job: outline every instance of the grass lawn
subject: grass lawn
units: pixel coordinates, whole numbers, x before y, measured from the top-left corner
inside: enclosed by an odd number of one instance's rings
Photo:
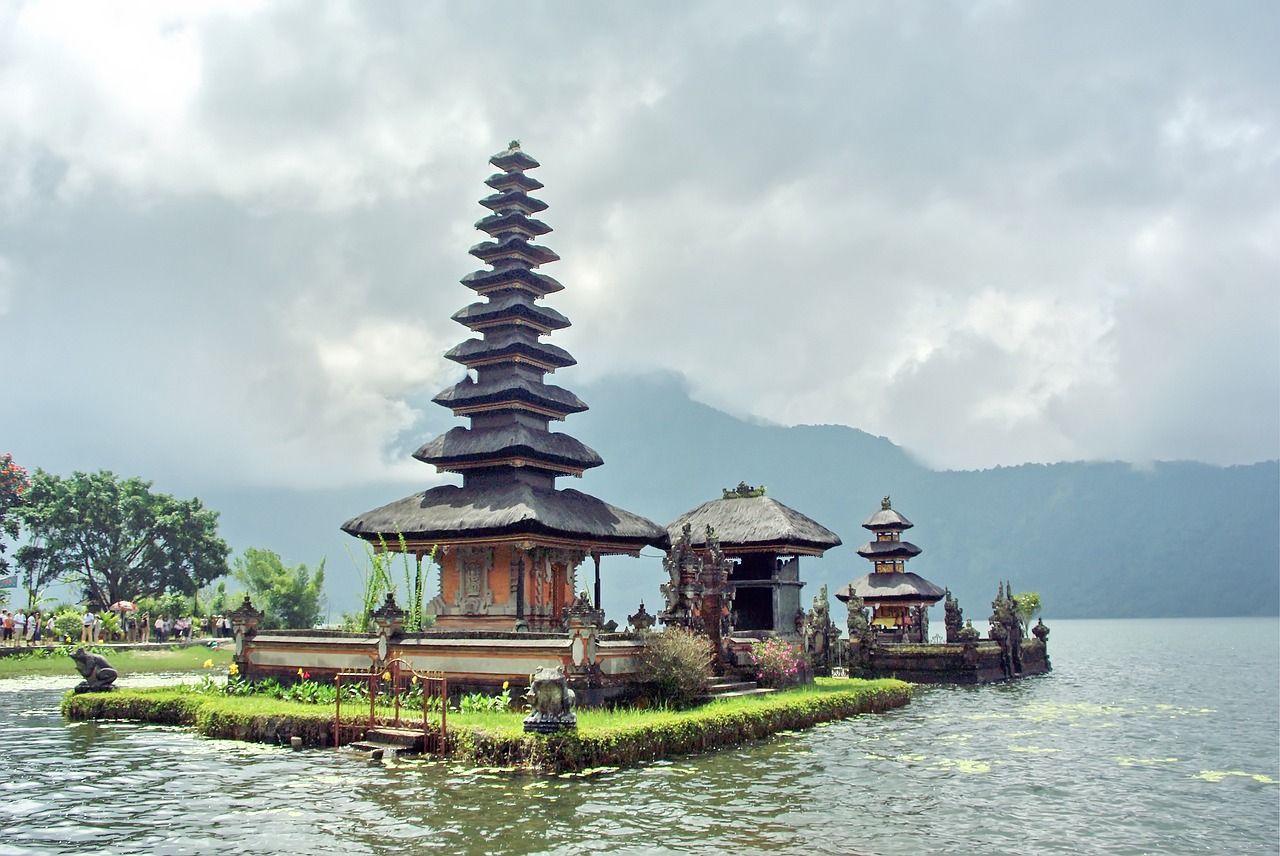
[[[819,679],[814,685],[767,695],[726,699],[685,710],[622,708],[578,711],[578,730],[548,736],[523,733],[523,714],[515,712],[449,712],[448,720],[450,756],[476,764],[558,772],[610,765],[621,765],[752,741],[773,734],[863,713],[880,712],[909,703],[911,686],[898,680]],[[205,736],[284,744],[295,735],[310,747],[330,744],[333,707],[252,696],[244,697],[195,692],[188,688],[126,690],[66,697],[62,710],[70,719],[125,719],[192,726]],[[344,723],[366,715],[367,708],[344,705]],[[412,719],[412,712],[405,710],[403,719]]]
[[[108,650],[103,654],[122,676],[138,672],[161,672],[202,670],[206,661],[212,660],[211,672],[224,673],[231,660],[230,645],[216,650],[200,645],[177,647],[112,651]],[[32,653],[0,657],[0,678],[40,675],[76,675],[75,664],[67,654],[70,649],[64,647],[59,649],[33,649]]]

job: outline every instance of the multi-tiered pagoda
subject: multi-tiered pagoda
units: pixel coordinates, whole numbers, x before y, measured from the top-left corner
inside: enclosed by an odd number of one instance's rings
[[[921,553],[921,548],[901,538],[903,531],[913,527],[913,523],[892,507],[890,498],[885,496],[880,509],[861,525],[875,535],[874,539],[858,548],[857,553],[873,563],[874,571],[856,580],[836,593],[837,598],[847,603],[855,595],[873,609],[871,624],[894,641],[928,642],[928,607],[944,597],[945,591],[917,574],[905,571],[905,563]]]
[[[421,447],[413,456],[446,472],[460,473],[463,483],[433,488],[358,516],[341,527],[348,533],[397,550],[401,542],[420,559],[439,546],[440,592],[430,605],[440,628],[559,630],[564,609],[574,601],[577,568],[590,555],[595,561],[595,601],[599,608],[599,557],[608,554],[637,554],[643,545],[666,546],[666,530],[651,521],[579,491],[555,487],[558,476],[576,476],[604,462],[596,452],[570,435],[549,431],[549,422],[589,409],[573,392],[544,382],[545,375],[576,363],[570,353],[541,339],[571,324],[564,315],[537,302],[564,286],[536,269],[559,258],[552,250],[532,242],[552,229],[532,216],[548,206],[529,194],[544,186],[526,172],[540,165],[515,142],[489,161],[499,171],[485,181],[494,192],[480,201],[491,212],[475,225],[492,237],[469,251],[491,267],[466,275],[461,282],[482,297],[452,316],[480,337],[467,339],[444,355],[469,370],[463,380],[436,396],[435,402],[470,420],[470,427],[456,427]]]

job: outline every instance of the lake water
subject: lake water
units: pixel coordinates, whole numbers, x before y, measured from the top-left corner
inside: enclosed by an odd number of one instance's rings
[[[64,724],[56,708],[69,679],[0,680],[0,765],[6,773],[0,805],[0,854],[409,853],[766,852],[888,854],[948,853],[1276,854],[1280,846],[1280,625],[1276,619],[1054,621],[1050,645],[1054,673],[1005,686],[921,689],[910,706],[885,715],[861,717],[738,749],[574,779],[484,773],[449,763],[410,761],[375,766],[348,754],[322,750],[301,752],[201,738],[178,729],[115,723]]]

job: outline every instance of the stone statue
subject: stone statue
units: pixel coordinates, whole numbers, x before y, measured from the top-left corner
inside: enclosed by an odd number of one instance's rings
[[[963,611],[949,589],[945,589],[944,613],[944,623],[946,631],[946,642],[951,643],[960,641],[959,634],[964,624]]]
[[[866,667],[869,662],[873,640],[872,628],[862,598],[851,592],[846,604],[848,612],[847,625],[849,637],[847,646],[848,652],[847,665],[855,671]]]
[[[1034,636],[1043,643],[1047,643],[1047,639],[1050,633],[1050,630],[1048,626],[1044,624],[1042,618],[1037,620],[1037,624],[1033,627],[1031,631]]]
[[[70,655],[76,665],[77,672],[85,679],[73,689],[76,694],[90,692],[107,692],[113,689],[112,685],[118,676],[118,672],[109,663],[106,658],[101,655],[93,653],[83,648],[79,648]]]
[[[569,687],[562,665],[553,668],[539,667],[532,677],[530,687],[525,697],[531,707],[531,713],[523,721],[524,732],[551,733],[563,730],[576,729],[576,717],[573,711],[576,693]]]

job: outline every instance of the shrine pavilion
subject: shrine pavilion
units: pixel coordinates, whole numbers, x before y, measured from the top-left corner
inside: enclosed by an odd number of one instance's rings
[[[603,463],[601,456],[571,435],[549,431],[549,423],[589,409],[572,391],[544,382],[545,374],[576,364],[570,353],[541,339],[571,324],[564,315],[538,301],[564,287],[537,268],[560,257],[534,240],[552,229],[532,216],[548,206],[529,194],[544,186],[526,173],[540,165],[515,142],[489,160],[498,171],[485,182],[494,191],[479,202],[491,212],[475,225],[491,237],[469,251],[489,266],[460,280],[482,298],[451,317],[476,334],[444,354],[467,369],[467,376],[432,400],[471,422],[469,427],[456,427],[422,446],[413,456],[443,472],[461,474],[462,484],[435,487],[362,514],[346,522],[341,529],[382,549],[411,551],[419,562],[437,548],[440,590],[428,607],[440,629],[557,631],[579,588],[576,571],[589,556],[594,561],[594,608],[600,608],[600,557],[612,554],[637,555],[643,546],[667,547],[666,531],[654,522],[579,491],[556,488],[557,477],[576,476]]]
[[[765,494],[765,487],[753,487],[741,482],[737,488],[723,490],[721,498],[704,503],[679,517],[666,528],[673,543],[681,539],[686,527],[689,532],[689,549],[696,553],[708,551],[708,527],[718,543],[718,548],[732,564],[727,580],[728,602],[732,604],[729,619],[732,635],[755,634],[761,636],[773,634],[799,635],[798,616],[803,616],[800,599],[799,558],[803,556],[821,556],[825,551],[842,543],[838,535],[806,516]]]
[[[854,595],[872,608],[871,624],[887,641],[928,642],[928,607],[945,597],[945,591],[917,574],[905,571],[905,563],[922,552],[921,548],[901,538],[902,532],[915,525],[892,507],[890,498],[885,496],[880,509],[863,523],[863,527],[874,533],[874,539],[858,548],[857,553],[873,563],[874,571],[858,579],[836,592],[836,597],[847,604]]]

